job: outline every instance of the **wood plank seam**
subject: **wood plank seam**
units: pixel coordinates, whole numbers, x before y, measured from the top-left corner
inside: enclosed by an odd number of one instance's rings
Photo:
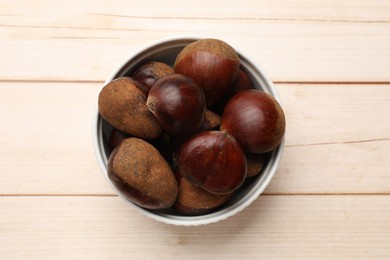
[[[147,19],[170,20],[206,20],[223,21],[227,20],[254,21],[278,21],[301,22],[321,22],[330,23],[328,22],[335,23],[390,23],[390,20],[363,20],[341,19],[328,19],[308,18],[304,18],[300,19],[296,18],[282,18],[260,17],[207,17],[185,16],[166,17],[162,16],[144,16],[126,15],[103,13],[88,13],[94,15],[117,17],[133,19]]]
[[[286,84],[307,85],[390,85],[390,81],[278,81],[276,80],[272,82],[275,84]],[[92,83],[101,84],[105,82],[104,80],[75,80],[69,79],[71,80],[57,79],[59,80],[53,79],[24,79],[4,78],[0,79],[0,83],[79,83],[83,83],[88,84]]]
[[[373,142],[388,141],[390,140],[390,136],[389,138],[385,137],[387,138],[368,139],[364,140],[356,140],[340,142],[333,142],[315,143],[301,144],[297,144],[285,145],[285,147],[297,147],[312,146],[325,145],[344,144],[349,144],[364,143]]]

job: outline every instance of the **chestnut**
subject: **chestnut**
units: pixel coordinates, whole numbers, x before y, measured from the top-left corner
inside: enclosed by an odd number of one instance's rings
[[[264,167],[266,162],[267,154],[259,153],[260,154],[246,153],[247,165],[247,178],[257,176],[261,172]]]
[[[285,132],[285,118],[284,113],[280,105],[271,95],[259,90],[246,90],[238,93],[230,99],[225,108],[222,116],[221,129],[222,130],[227,132],[236,138],[246,152],[255,153],[264,153],[272,150],[280,144]]]
[[[247,73],[245,72],[240,68],[239,71],[238,75],[233,85],[232,90],[231,96],[239,92],[240,91],[245,90],[254,89],[253,83],[252,82]]]
[[[127,81],[132,83],[130,84],[132,84],[137,88],[142,91],[142,92],[145,96],[145,98],[148,94],[149,90],[149,88],[148,88],[143,84],[137,81],[132,78],[127,76],[124,76],[118,79],[120,79],[126,80]],[[114,79],[113,81],[115,81]]]
[[[226,132],[218,131],[203,131],[191,137],[181,146],[178,158],[178,167],[183,177],[193,184],[202,188],[211,193],[218,194],[223,194],[230,193],[239,188],[243,182],[246,176],[247,164],[245,154],[240,145],[231,135]]]
[[[206,108],[205,98],[202,90],[194,80],[186,76],[179,74],[171,74],[162,77],[155,82],[149,93],[146,104],[149,109],[156,117],[159,121],[163,129],[173,136],[187,136],[196,132],[200,127],[203,121]]]
[[[108,161],[108,167],[107,172],[109,178],[117,189],[121,191],[126,198],[132,202],[142,207],[150,209],[161,209],[171,207],[176,201],[178,193],[178,184],[173,172],[168,164],[159,152],[150,144],[143,140],[138,138],[131,137],[125,139],[111,154]]]
[[[108,143],[109,152],[111,153],[112,151],[122,143],[122,141],[128,137],[129,137],[129,135],[125,133],[114,128],[111,132],[109,136]]]
[[[162,133],[162,128],[156,117],[150,112],[146,105],[146,96],[137,86],[132,79],[125,77],[120,77],[108,82],[102,89],[99,94],[98,101],[98,111],[102,118],[114,128],[133,136],[149,140],[156,138]]]
[[[206,109],[204,119],[199,130],[197,131],[204,131],[219,130],[221,122],[221,117],[216,114],[210,110]],[[177,161],[178,154],[180,150],[180,148],[187,139],[191,137],[192,136],[172,136],[170,139],[172,147],[174,161]]]
[[[160,136],[155,139],[147,141],[156,148],[164,158],[170,166],[171,165],[173,164],[173,148],[172,143],[171,136],[165,132],[163,132]]]
[[[229,91],[229,92],[224,95],[221,99],[210,107],[211,110],[220,115],[222,115],[224,108],[229,100],[238,92],[243,90],[254,89],[253,83],[249,77],[246,72],[244,72],[240,67],[238,75],[232,87]]]
[[[215,113],[210,110],[206,109],[205,116],[200,129],[202,131],[219,130],[220,125],[221,123],[221,117]]]
[[[131,76],[135,81],[141,83],[139,84],[143,86],[146,93],[145,94],[147,95],[157,79],[161,78],[161,77],[169,74],[173,74],[174,72],[173,68],[163,62],[151,61],[142,65],[133,72]]]
[[[177,55],[174,66],[175,73],[178,73],[186,75],[194,79],[202,88],[205,94],[206,102],[207,106],[209,106],[223,97],[225,93],[227,93],[232,86],[238,74],[240,64],[238,55],[232,46],[223,41],[215,39],[202,39],[191,43],[184,47],[178,55]]]
[[[179,188],[177,199],[173,206],[176,211],[184,215],[199,215],[208,213],[212,211],[226,202],[231,196],[231,194],[225,194],[219,195],[210,193],[201,188],[194,185],[181,176],[181,174],[176,167],[175,175],[177,179]]]

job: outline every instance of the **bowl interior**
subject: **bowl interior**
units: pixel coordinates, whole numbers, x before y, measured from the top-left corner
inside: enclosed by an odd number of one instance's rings
[[[113,129],[111,125],[101,118],[97,111],[95,115],[94,136],[94,144],[98,162],[107,180],[118,195],[127,201],[138,210],[144,214],[152,218],[165,223],[180,225],[193,225],[206,224],[219,221],[235,214],[243,209],[259,196],[268,184],[275,172],[280,159],[283,147],[284,141],[274,150],[268,154],[267,162],[261,173],[255,177],[244,183],[240,189],[234,193],[230,200],[217,210],[211,213],[199,216],[183,216],[170,209],[157,211],[145,209],[138,206],[127,200],[117,188],[112,184],[107,175],[107,162],[109,157],[108,142],[109,135]],[[158,61],[166,63],[173,66],[177,54],[189,43],[198,39],[196,38],[175,38],[154,43],[136,52],[127,59],[125,63],[118,68],[106,82],[107,83],[116,78],[123,76],[130,76],[134,70],[142,64],[148,61]],[[272,95],[280,102],[278,95],[273,85],[272,81],[268,79],[263,70],[252,62],[241,52],[237,49],[240,59],[241,67],[249,76],[254,84],[255,88],[262,90]]]

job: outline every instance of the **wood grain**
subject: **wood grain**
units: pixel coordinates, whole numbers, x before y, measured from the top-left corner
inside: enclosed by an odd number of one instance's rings
[[[373,193],[390,194],[390,181],[388,173],[390,162],[387,157],[390,146],[390,85],[347,85],[277,84],[287,119],[286,146],[280,168],[265,193],[272,194]],[[92,119],[96,108],[97,96],[103,84],[57,83],[4,83],[0,83],[0,119],[2,123],[0,127],[0,170],[0,194],[33,194],[74,195],[113,194],[102,175],[95,158],[92,143]]]
[[[2,159],[0,163],[2,186],[2,193],[23,194],[27,193],[40,194],[44,193],[63,194],[73,193],[78,194],[91,194],[110,191],[103,178],[94,155],[92,139],[92,117],[96,106],[99,85],[94,85],[38,83],[33,84],[27,83],[2,83],[0,89],[0,119],[2,123],[0,127],[0,155]]]
[[[115,16],[132,17],[130,16],[145,18],[154,17],[164,19],[177,19],[184,18],[189,19],[193,18],[214,20],[231,18],[236,19],[265,19],[275,20],[279,19],[294,20],[321,20],[327,22],[339,21],[350,22],[388,22],[390,5],[389,1],[375,0],[370,1],[360,0],[348,1],[326,0],[313,1],[303,0],[295,0],[287,2],[278,0],[276,1],[267,0],[263,1],[245,0],[239,2],[232,0],[226,0],[223,5],[219,0],[201,0],[196,2],[188,3],[177,0],[168,0],[163,3],[153,0],[145,0],[141,3],[134,0],[112,0],[108,3],[97,0],[86,0],[81,3],[76,3],[71,1],[61,0],[54,2],[42,0],[37,0],[33,3],[28,1],[20,1],[18,2],[1,0],[1,14],[5,16],[18,16],[23,19],[24,16],[36,16],[39,14],[49,15],[59,18],[63,18],[67,16],[64,12],[65,9],[77,14],[105,14]],[[72,24],[75,20],[67,20],[67,24]],[[25,8],[20,8],[20,3],[24,4]],[[127,9],[124,6],[132,7]]]
[[[39,80],[90,81],[103,80],[132,53],[152,41],[174,35],[196,35],[223,39],[244,52],[265,69],[275,81],[294,82],[390,82],[389,70],[390,42],[390,9],[388,1],[377,1],[368,3],[364,1],[351,2],[327,1],[316,2],[308,1],[296,1],[289,4],[277,1],[252,1],[240,2],[230,1],[222,6],[218,1],[200,1],[190,7],[177,1],[159,2],[149,1],[143,4],[114,1],[104,5],[102,1],[88,1],[78,5],[64,0],[51,3],[44,1],[34,1],[34,3],[25,3],[25,8],[19,8],[19,2],[8,2],[1,7],[0,22],[2,42],[1,55],[5,65],[0,72],[0,80]]]
[[[251,259],[268,258],[287,259],[385,259],[390,257],[390,201],[387,196],[349,196],[262,196],[243,212],[233,217],[216,224],[196,227],[178,227],[159,223],[143,216],[116,197],[0,197],[0,243],[7,246],[0,247],[0,259],[54,259],[75,259],[81,257],[87,259],[127,259],[132,258],[153,259],[192,258],[235,259],[240,258]]]
[[[278,84],[276,85],[281,97],[281,101],[286,114],[287,126],[286,134],[287,146],[296,146],[310,144],[349,143],[363,141],[378,141],[390,139],[390,84],[383,85],[367,84],[355,84],[347,85],[339,84],[335,85],[325,84]]]

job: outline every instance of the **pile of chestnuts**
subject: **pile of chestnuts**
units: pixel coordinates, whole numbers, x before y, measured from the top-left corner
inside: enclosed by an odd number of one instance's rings
[[[285,115],[279,103],[270,95],[255,88],[249,76],[240,67],[239,57],[235,50],[225,42],[217,39],[201,39],[186,45],[178,54],[173,66],[157,61],[149,61],[136,68],[130,75],[114,79],[103,87],[99,95],[98,108],[101,116],[113,129],[107,142],[109,146],[108,176],[114,185],[132,202],[144,208],[156,210],[169,208],[182,215],[198,215],[210,212],[224,204],[243,184],[260,173],[267,160],[267,154],[280,144],[285,132]]]

